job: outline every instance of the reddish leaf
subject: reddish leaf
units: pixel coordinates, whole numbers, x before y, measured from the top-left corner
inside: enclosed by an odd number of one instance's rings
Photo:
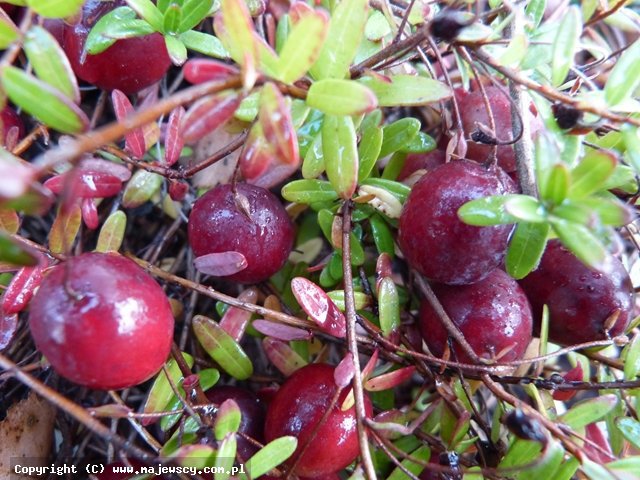
[[[173,201],[180,201],[184,200],[189,189],[189,184],[182,181],[173,180],[169,182],[168,192],[170,197]]]
[[[262,319],[259,319],[252,322],[253,328],[264,335],[283,341],[302,340],[307,340],[312,338],[312,333],[308,331],[293,327],[283,324]]]
[[[378,258],[376,264],[376,291],[378,291],[380,286],[380,282],[384,279],[392,276],[392,264],[391,257],[386,253],[382,253]]]
[[[577,366],[572,369],[563,376],[565,382],[579,381],[583,381],[583,371],[581,363],[577,363]],[[557,390],[553,392],[553,399],[559,401],[565,401],[569,400],[574,397],[577,392],[576,390]]]
[[[289,14],[291,22],[294,25],[299,22],[300,19],[307,15],[313,14],[314,10],[309,5],[301,1],[293,3],[289,11]]]
[[[37,265],[37,266],[21,268],[12,278],[4,294],[1,309],[5,315],[11,315],[16,314],[24,310],[32,297],[36,288],[39,286],[43,278],[44,265]]]
[[[259,120],[266,139],[271,144],[279,163],[283,163],[297,166],[300,162],[297,137],[293,124],[290,111],[283,96],[275,85],[271,83],[267,83],[263,88],[260,100],[260,105]]]
[[[94,157],[90,158],[84,159],[80,165],[79,168],[85,171],[94,172],[98,172],[111,175],[117,177],[120,181],[125,182],[129,180],[132,175],[130,170],[126,166],[110,161]]]
[[[243,149],[239,160],[240,164],[240,170],[242,175],[245,179],[250,180],[257,178],[265,172],[271,163],[274,155],[272,146],[265,137],[260,123],[256,123],[252,126]]]
[[[373,353],[369,360],[362,371],[362,375],[363,381],[366,381],[372,374],[375,368],[379,356],[379,352],[376,348]]]
[[[273,365],[282,373],[286,376],[293,374],[297,370],[307,364],[289,345],[281,341],[268,337],[262,342],[265,353]]]
[[[323,289],[305,278],[301,277],[296,277],[291,282],[292,291],[297,301],[310,318],[325,332],[338,338],[344,338],[346,335],[346,321],[344,316],[335,304],[326,294]]]
[[[84,198],[81,203],[81,208],[82,218],[86,226],[91,230],[95,230],[99,225],[99,221],[97,209],[97,206],[94,199],[88,198]]]
[[[251,317],[251,312],[235,307],[231,307],[225,312],[218,325],[229,334],[236,342],[240,342],[242,338]],[[257,300],[258,296],[257,290],[253,288],[249,288],[241,293],[238,297],[238,300],[245,302],[254,304]]]
[[[75,169],[70,172],[52,177],[45,182],[43,185],[54,193],[59,194],[64,191],[68,198],[86,198],[107,197],[116,195],[122,190],[122,181],[117,177],[107,173],[96,171],[92,171],[81,169]]]
[[[49,233],[49,246],[51,251],[55,253],[63,253],[68,251],[73,244],[78,233],[81,221],[81,209],[77,203],[70,204],[68,210],[60,209],[53,224]]]
[[[142,127],[138,127],[128,132],[125,136],[125,140],[126,150],[130,152],[133,157],[139,159],[143,157],[146,151],[144,132]],[[115,114],[118,121],[122,122],[130,115],[134,113],[134,108],[126,95],[118,89],[112,91],[112,96],[111,96]]]
[[[240,271],[247,267],[247,261],[243,254],[235,251],[228,251],[230,252],[215,253],[209,254],[196,258],[194,262],[195,268],[204,274],[216,276],[224,276],[231,275]]]
[[[196,102],[187,112],[184,116],[182,124],[183,137],[185,144],[193,143],[214,130],[227,121],[233,116],[241,101],[241,96],[234,92],[226,92],[204,98]]]
[[[298,171],[298,167],[294,165],[281,164],[272,166],[266,170],[263,174],[256,178],[249,181],[249,183],[268,189],[280,184]]]
[[[216,81],[225,80],[232,76],[240,74],[239,70],[233,66],[220,61],[201,58],[188,60],[183,67],[183,73],[186,80],[191,83],[196,84],[203,83],[209,81]]]
[[[4,208],[0,208],[0,229],[8,233],[13,234],[17,233],[20,225],[20,220],[18,215],[16,211],[12,209]]]
[[[4,350],[5,348],[9,346],[17,330],[18,324],[18,314],[7,314],[0,309],[0,351]]]
[[[596,423],[591,423],[586,426],[586,438],[595,444],[595,446],[585,442],[584,447],[583,447],[587,455],[594,461],[604,464],[616,459],[612,452],[609,442]]]
[[[165,163],[167,166],[171,166],[177,162],[184,146],[184,140],[180,130],[180,128],[185,111],[184,107],[176,107],[170,114],[167,126],[164,143],[165,149]]]
[[[409,380],[415,371],[414,365],[409,367],[405,367],[370,379],[365,382],[364,388],[369,391],[379,391],[393,388]]]
[[[355,366],[353,360],[353,356],[351,352],[348,352],[345,356],[343,360],[341,360],[334,371],[334,380],[336,385],[340,388],[344,388],[348,386],[351,382],[355,373]]]

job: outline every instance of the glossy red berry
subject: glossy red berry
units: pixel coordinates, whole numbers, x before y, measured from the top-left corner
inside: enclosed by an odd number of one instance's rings
[[[478,227],[465,224],[458,217],[458,209],[468,201],[492,195],[500,195],[516,191],[514,184],[500,168],[485,168],[478,163],[464,160],[449,162],[428,172],[414,185],[403,208],[399,223],[398,242],[409,264],[430,279],[447,284],[469,284],[480,280],[501,263],[506,252],[508,238],[513,226]]]
[[[495,269],[484,279],[471,285],[461,286],[434,285],[433,289],[448,315],[461,332],[473,350],[479,357],[500,362],[505,362],[521,359],[532,338],[532,319],[531,308],[525,294],[516,281],[500,269]],[[448,334],[437,314],[426,300],[423,300],[420,311],[420,327],[422,335],[430,351],[436,356],[441,357],[445,352],[448,338]],[[463,363],[470,363],[471,360],[457,343],[453,341],[454,358]]]
[[[83,59],[83,51],[89,31],[100,18],[114,8],[124,5],[123,1],[107,2],[88,0],[83,7],[81,20],[77,25],[66,26],[64,34],[64,49],[77,76],[89,83],[106,90],[118,89],[127,94],[133,94],[159,81],[166,73],[171,63],[162,35],[156,33],[139,37],[119,40],[103,52],[95,55],[87,54]]]
[[[585,265],[557,240],[552,240],[548,244],[538,268],[520,282],[532,305],[534,316],[538,330],[544,304],[548,305],[550,315],[549,338],[552,342],[564,345],[583,343],[614,337],[623,333],[633,316],[633,286],[628,274],[621,262],[612,256],[604,272],[594,271]]]
[[[298,440],[298,446],[288,463],[295,466],[294,473],[304,477],[318,477],[339,471],[354,461],[359,453],[356,415],[354,406],[345,411],[340,410],[342,403],[348,394],[349,388],[344,388],[324,423],[318,427],[321,419],[329,407],[338,389],[334,380],[334,367],[323,364],[312,364],[297,370],[282,386],[268,407],[265,429],[265,440],[270,441],[285,435],[295,436]],[[369,398],[365,397],[367,415],[371,417],[372,407]],[[315,437],[310,439],[315,430]]]
[[[218,386],[206,391],[206,397],[213,403],[218,405],[222,404],[225,400],[231,399],[236,402],[241,412],[241,421],[238,432],[246,435],[259,442],[263,442],[264,434],[264,426],[266,411],[264,403],[254,394],[247,390],[231,386]],[[237,438],[237,450],[239,455],[245,460],[250,458],[258,449],[256,446],[240,434]]]
[[[116,254],[85,253],[53,268],[44,280],[31,302],[29,324],[36,346],[59,374],[78,384],[97,389],[118,389],[130,387],[143,382],[158,372],[167,359],[172,341],[174,321],[167,297],[156,281],[129,259]]]
[[[209,191],[195,202],[188,223],[189,242],[196,257],[214,253],[238,252],[244,256],[246,261],[246,268],[227,276],[228,279],[244,283],[256,283],[267,279],[278,271],[285,263],[292,249],[294,237],[294,229],[285,209],[277,198],[267,190],[250,184],[240,183],[235,185],[235,193],[232,185],[220,185]]]
[[[472,137],[474,132],[483,130],[478,128],[478,123],[490,128],[490,119],[481,90],[479,88],[469,93],[457,89],[456,96],[460,111],[461,118],[466,138]],[[511,104],[508,96],[497,87],[492,85],[486,85],[484,89],[488,98],[495,123],[495,131],[497,139],[502,142],[513,139],[513,129],[511,115]],[[514,149],[511,145],[499,145],[497,151],[498,164],[508,173],[516,170]],[[481,162],[485,162],[490,154],[492,146],[468,140],[467,147],[467,158]],[[529,123],[531,136],[535,136],[543,125],[532,103],[530,110],[525,113],[523,120]]]

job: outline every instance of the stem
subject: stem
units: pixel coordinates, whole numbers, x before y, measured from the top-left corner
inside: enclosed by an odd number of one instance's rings
[[[361,457],[366,477],[370,480],[377,479],[369,448],[366,425],[366,414],[358,349],[358,342],[356,334],[356,314],[351,262],[350,242],[351,226],[351,207],[350,202],[346,201],[343,206],[342,217],[342,234],[343,250],[342,255],[345,297],[345,313],[347,321],[347,338],[349,351],[352,355],[354,366],[354,375],[352,381],[354,393],[357,426]]]

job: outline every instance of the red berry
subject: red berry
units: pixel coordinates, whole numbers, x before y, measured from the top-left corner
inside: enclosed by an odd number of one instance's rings
[[[512,226],[478,227],[465,224],[458,218],[457,211],[462,205],[471,200],[492,195],[500,195],[516,191],[513,183],[500,168],[487,168],[472,161],[452,161],[428,172],[414,186],[405,204],[400,218],[398,240],[401,248],[411,266],[429,278],[446,284],[469,284],[480,280],[501,263],[507,248],[507,242]]]
[[[461,286],[434,285],[433,289],[448,315],[461,332],[473,350],[479,357],[504,362],[520,359],[523,355],[532,338],[532,318],[531,309],[525,294],[516,281],[500,269],[495,269],[483,280],[471,285]],[[420,329],[430,351],[436,356],[440,357],[444,354],[447,344],[448,334],[440,319],[427,300],[423,300],[420,311]],[[454,358],[463,363],[470,363],[471,360],[457,343],[453,341]]]
[[[456,98],[459,104],[461,119],[466,137],[469,138],[478,128],[477,123],[481,124],[488,128],[491,126],[481,89],[468,93],[459,90],[456,91]],[[495,130],[498,141],[507,141],[513,139],[513,131],[511,115],[511,104],[509,98],[496,86],[489,85],[484,87],[491,109],[495,124]],[[508,173],[516,170],[514,149],[511,145],[499,145],[497,152],[498,164]],[[474,142],[468,140],[467,147],[467,158],[481,162],[486,162],[493,146]],[[532,103],[531,108],[524,116],[523,120],[529,123],[531,136],[534,136],[542,127],[542,123]]]
[[[230,185],[220,185],[209,191],[197,200],[190,215],[188,226],[189,242],[197,258],[211,253],[238,252],[245,257],[247,266],[238,272],[226,277],[231,280],[246,283],[256,283],[267,279],[278,271],[285,263],[292,249],[294,237],[294,229],[285,209],[277,198],[267,190],[250,184],[240,183],[235,185],[236,193]]]
[[[159,81],[166,73],[171,63],[163,37],[157,33],[134,38],[118,40],[106,50],[96,55],[87,54],[84,60],[82,59],[86,38],[93,25],[105,14],[116,7],[124,5],[123,1],[103,2],[96,0],[88,0],[82,9],[82,19],[78,24],[65,27],[64,47],[73,69],[78,77],[105,90],[119,89],[126,94],[133,94]]]
[[[55,267],[43,281],[32,301],[29,323],[32,335],[38,348],[59,374],[81,385],[98,389],[118,389],[130,387],[143,382],[158,372],[166,360],[171,347],[174,321],[167,297],[158,284],[132,261],[116,254],[86,253]]]
[[[437,149],[427,153],[409,154],[406,158],[402,169],[397,179],[400,181],[404,180],[419,170],[424,170],[428,171],[446,162],[446,151],[439,149]]]
[[[213,403],[220,405],[226,400],[231,399],[235,401],[240,409],[241,413],[241,423],[238,431],[246,435],[259,442],[263,442],[263,433],[265,417],[265,407],[263,402],[254,394],[247,390],[231,386],[217,386],[207,391],[206,396]],[[250,458],[258,449],[255,445],[245,438],[238,436],[237,441],[237,451],[242,458],[246,460]]]
[[[567,345],[589,342],[619,335],[624,332],[632,317],[633,301],[633,286],[628,274],[621,262],[612,256],[605,272],[595,271],[586,266],[557,240],[552,240],[548,244],[539,267],[520,282],[531,303],[538,330],[544,304],[548,304],[550,316],[549,338],[552,342]]]
[[[268,407],[265,429],[266,442],[285,435],[295,436],[298,440],[298,447],[288,462],[291,465],[296,464],[294,474],[306,477],[318,477],[339,471],[354,461],[359,453],[356,413],[353,406],[345,411],[340,410],[342,403],[348,394],[349,388],[343,390],[324,423],[318,427],[321,419],[329,407],[338,389],[334,380],[334,367],[323,364],[312,364],[297,370],[282,386]],[[364,397],[368,417],[372,416],[372,407],[368,397]],[[315,430],[315,437],[310,439]]]

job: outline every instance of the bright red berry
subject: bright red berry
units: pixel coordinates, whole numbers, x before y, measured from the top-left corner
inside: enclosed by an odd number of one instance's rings
[[[256,283],[267,279],[278,271],[285,263],[292,249],[294,237],[294,229],[285,209],[277,198],[267,190],[250,184],[240,183],[235,185],[235,189],[230,185],[220,185],[209,191],[197,200],[193,207],[189,220],[188,227],[189,242],[197,258],[212,253],[237,252],[244,256],[247,267],[226,277],[231,280],[244,283]]]
[[[404,206],[400,219],[398,241],[409,264],[430,279],[447,284],[468,284],[481,280],[500,264],[506,252],[508,238],[513,226],[478,227],[465,224],[458,217],[458,209],[468,201],[492,195],[499,195],[515,192],[515,185],[500,168],[488,168],[472,161],[451,161],[428,172],[415,184]]]
[[[479,357],[500,362],[505,362],[521,359],[532,338],[532,319],[531,308],[525,294],[516,281],[500,269],[495,269],[484,279],[471,285],[461,286],[434,285],[433,289],[448,315],[461,332],[473,350]],[[427,301],[423,300],[420,311],[420,327],[422,335],[429,349],[434,355],[441,357],[445,352],[448,340],[448,334],[439,317]],[[453,340],[453,351],[455,355],[450,358],[465,363],[472,361],[457,343]]]
[[[104,51],[95,55],[88,54],[83,58],[85,44],[89,31],[101,17],[113,9],[126,3],[121,1],[103,2],[96,0],[88,0],[82,10],[82,17],[79,23],[65,28],[64,47],[73,69],[77,76],[89,83],[106,90],[118,89],[127,94],[133,94],[159,81],[166,73],[171,63],[162,35],[158,33],[132,38],[119,40]]]
[[[130,387],[143,382],[158,372],[167,359],[172,341],[174,320],[167,297],[156,281],[129,259],[116,254],[85,253],[56,266],[45,278],[31,302],[29,325],[37,347],[59,374],[78,384],[97,389],[118,389]]]
[[[567,345],[589,342],[614,337],[623,333],[633,316],[633,287],[630,277],[620,261],[612,256],[604,272],[592,270],[583,263],[557,240],[552,240],[548,244],[538,268],[520,282],[532,305],[534,316],[539,331],[543,305],[548,305],[550,315],[549,338],[552,342]]]
[[[294,473],[304,477],[318,477],[339,471],[354,461],[359,453],[355,407],[342,411],[341,406],[350,389],[346,388],[338,394],[337,402],[331,405],[338,389],[334,379],[334,367],[323,364],[312,364],[297,370],[282,386],[268,407],[265,429],[266,442],[282,436],[291,435],[298,439],[298,446],[288,463],[295,466]],[[372,407],[369,398],[365,397],[367,416],[372,416]],[[318,426],[328,408],[332,408],[324,423]]]

